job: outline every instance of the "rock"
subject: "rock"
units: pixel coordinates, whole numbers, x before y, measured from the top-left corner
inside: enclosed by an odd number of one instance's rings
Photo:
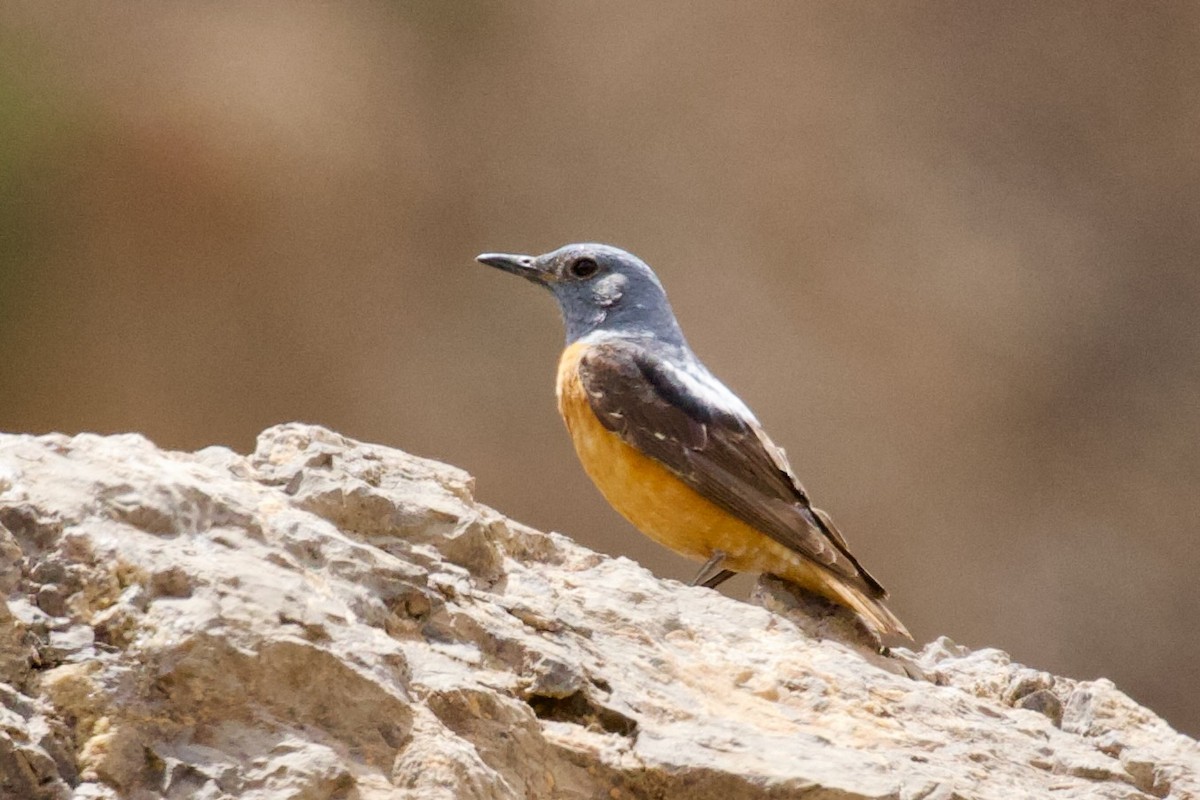
[[[1105,681],[1075,681],[1022,667],[997,650],[970,651],[945,639],[888,657],[835,637],[840,621],[808,625],[770,583],[755,595],[779,612],[654,577],[626,559],[598,556],[560,535],[533,531],[472,500],[472,478],[456,469],[301,424],[268,429],[249,457],[214,447],[192,454],[164,452],[139,436],[0,436],[0,772],[0,797],[27,800],[69,798],[421,798],[948,798],[1183,798],[1200,796],[1200,747]]]

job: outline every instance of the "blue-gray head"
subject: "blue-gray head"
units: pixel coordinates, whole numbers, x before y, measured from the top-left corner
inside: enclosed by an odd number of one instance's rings
[[[649,266],[631,253],[607,245],[587,243],[568,245],[540,256],[487,253],[476,257],[482,263],[518,275],[550,290],[558,302],[566,326],[567,342],[571,343],[593,332],[609,332],[622,335],[651,337],[664,343],[686,346],[661,283]]]

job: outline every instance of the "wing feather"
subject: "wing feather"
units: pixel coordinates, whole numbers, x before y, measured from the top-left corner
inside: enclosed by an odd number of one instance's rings
[[[704,383],[649,348],[631,341],[608,341],[590,347],[579,363],[578,372],[592,409],[603,425],[640,451],[659,462],[703,496],[785,546],[805,556],[842,577],[860,584],[874,598],[886,597],[886,591],[857,561],[827,514],[814,507],[793,472],[782,449],[775,445],[745,408],[725,402],[721,392],[707,391]]]

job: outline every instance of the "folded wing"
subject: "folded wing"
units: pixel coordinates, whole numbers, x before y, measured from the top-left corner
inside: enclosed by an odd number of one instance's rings
[[[703,496],[768,536],[859,587],[871,597],[884,598],[887,591],[857,562],[827,514],[812,506],[805,491],[795,477],[782,450],[772,443],[756,420],[739,404],[728,401],[726,389],[706,374],[690,374],[641,344],[616,340],[595,345],[582,357],[577,370],[593,411],[604,426],[643,453],[658,461]]]

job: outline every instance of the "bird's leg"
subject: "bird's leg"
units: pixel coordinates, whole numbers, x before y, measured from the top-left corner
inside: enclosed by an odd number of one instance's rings
[[[724,562],[726,555],[723,551],[717,550],[712,555],[704,564],[692,581],[690,585],[695,586],[699,585],[708,588],[714,588],[736,574],[735,571],[720,569],[720,565]]]
[[[710,578],[702,583],[701,585],[707,588],[715,588],[738,573],[732,570],[722,570]]]
[[[718,574],[720,565],[725,560],[725,553],[717,549],[702,566],[690,584],[692,586],[703,585],[705,581]]]

